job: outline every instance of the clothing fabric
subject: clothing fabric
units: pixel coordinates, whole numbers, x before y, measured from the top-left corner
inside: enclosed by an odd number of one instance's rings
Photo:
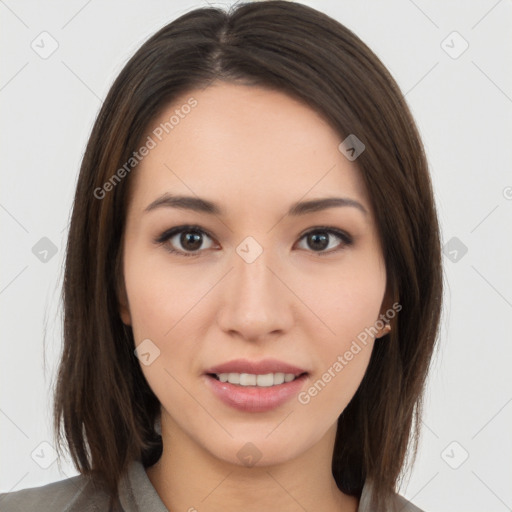
[[[109,505],[108,494],[105,489],[97,485],[82,475],[78,475],[64,480],[37,487],[6,493],[0,494],[0,512],[109,512]],[[119,489],[119,505],[114,512],[170,512],[164,505],[146,473],[145,469],[140,461],[132,461],[127,471],[120,480]],[[370,510],[371,485],[366,481],[361,495],[358,512],[424,512],[399,495],[395,494],[392,508],[385,511]]]

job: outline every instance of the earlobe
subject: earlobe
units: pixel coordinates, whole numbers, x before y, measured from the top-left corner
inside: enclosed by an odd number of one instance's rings
[[[392,294],[389,289],[387,289],[381,305],[381,313],[379,317],[379,321],[385,325],[381,328],[378,332],[375,338],[381,338],[390,333],[392,329],[390,323],[390,319],[388,316],[388,312],[390,309],[393,310],[392,302]],[[391,318],[394,318],[394,313],[393,315]]]
[[[386,324],[378,333],[375,337],[378,338],[380,338],[390,333],[392,329],[389,323],[386,323]]]
[[[131,317],[129,311],[129,310],[126,306],[122,305],[121,304],[119,310],[121,319],[124,324],[128,326],[131,326]]]
[[[123,283],[118,291],[118,299],[119,311],[120,317],[123,323],[128,326],[131,326],[131,317],[128,302],[127,296],[125,288],[124,283]]]

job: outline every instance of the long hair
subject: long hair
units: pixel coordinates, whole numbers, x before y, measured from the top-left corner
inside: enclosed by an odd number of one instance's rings
[[[161,456],[162,440],[154,425],[159,413],[159,402],[145,380],[134,351],[133,330],[122,323],[119,314],[119,293],[123,286],[121,242],[124,228],[130,173],[103,192],[112,176],[130,160],[153,121],[174,99],[196,88],[204,88],[217,80],[280,90],[317,111],[343,139],[354,133],[367,147],[355,162],[364,180],[374,211],[385,260],[389,296],[403,308],[391,322],[392,332],[375,345],[369,365],[358,391],[339,418],[331,471],[340,490],[358,497],[367,478],[372,481],[373,504],[385,503],[395,489],[409,449],[416,453],[424,385],[437,337],[441,309],[442,277],[439,229],[426,157],[416,126],[398,85],[374,53],[351,30],[317,10],[295,2],[274,0],[236,4],[228,10],[198,7],[163,27],[140,47],[115,80],[105,100],[90,135],[79,174],[68,238],[63,289],[64,323],[64,344],[55,393],[54,420],[57,447],[65,440],[79,473],[102,478],[114,497],[118,482],[130,461],[136,458],[149,467]]]

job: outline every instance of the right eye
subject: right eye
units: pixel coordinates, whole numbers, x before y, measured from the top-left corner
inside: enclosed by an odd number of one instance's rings
[[[198,256],[202,250],[212,248],[212,243],[207,247],[202,247],[206,238],[213,240],[204,230],[197,226],[190,226],[178,226],[167,230],[157,237],[154,242],[160,245],[164,245],[165,249],[170,253],[188,257],[193,256]]]

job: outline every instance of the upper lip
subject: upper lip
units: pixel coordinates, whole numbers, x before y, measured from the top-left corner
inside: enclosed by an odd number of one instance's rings
[[[272,373],[284,373],[293,374],[297,376],[307,372],[307,371],[296,366],[274,359],[265,359],[258,361],[253,361],[245,359],[236,359],[228,362],[216,365],[208,369],[205,373],[210,374],[233,373],[244,373],[262,375]]]

